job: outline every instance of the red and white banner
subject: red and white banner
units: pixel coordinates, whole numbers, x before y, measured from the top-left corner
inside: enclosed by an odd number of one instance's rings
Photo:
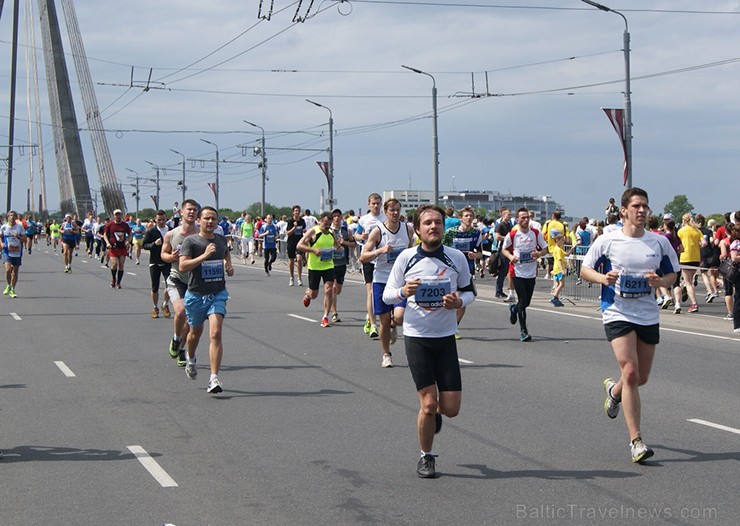
[[[325,175],[325,176],[328,182],[330,177],[329,166],[329,162],[325,161],[316,161],[319,167]]]
[[[211,189],[214,194],[214,198],[216,195],[216,184],[215,182],[213,183],[208,183],[209,188]]]
[[[623,185],[626,185],[627,181],[628,167],[625,136],[624,115],[623,109],[612,109],[602,108],[614,128],[620,139],[622,146],[625,160],[624,162],[623,181]]]
[[[158,210],[159,208],[159,204],[157,200],[157,196],[155,195],[150,195],[154,203],[155,210]]]

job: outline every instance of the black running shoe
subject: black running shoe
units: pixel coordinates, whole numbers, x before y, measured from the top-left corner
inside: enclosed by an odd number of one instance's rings
[[[510,314],[509,320],[512,325],[515,325],[517,322],[517,315],[518,311],[517,306],[518,305],[512,304],[509,306]]]

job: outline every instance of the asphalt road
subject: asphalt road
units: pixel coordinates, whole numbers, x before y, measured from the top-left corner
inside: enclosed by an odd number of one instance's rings
[[[206,341],[201,342],[198,379],[192,382],[166,353],[172,321],[150,318],[149,280],[145,257],[140,267],[128,261],[122,290],[109,289],[110,272],[82,255],[75,259],[72,274],[64,274],[61,259],[42,247],[23,261],[17,299],[0,297],[0,448],[1,525],[97,524],[119,525],[366,524],[740,524],[740,397],[737,379],[740,345],[719,303],[703,305],[699,314],[663,314],[661,341],[649,383],[642,389],[644,438],[657,454],[644,465],[631,464],[624,419],[610,420],[603,414],[602,379],[619,374],[594,304],[584,303],[555,310],[546,300],[547,284],[542,280],[528,318],[534,341],[524,344],[508,321],[506,305],[494,299],[491,279],[478,280],[479,296],[464,318],[458,348],[462,362],[463,408],[457,419],[446,419],[434,446],[440,478],[422,481],[414,473],[418,456],[415,423],[418,404],[401,343],[394,345],[395,368],[380,369],[380,345],[363,334],[364,292],[357,275],[351,275],[339,300],[343,322],[322,330],[320,305],[301,306],[302,288],[289,288],[283,264],[266,279],[260,265],[238,265],[228,284],[230,297],[224,331],[223,393],[215,397],[204,392],[208,377]]]

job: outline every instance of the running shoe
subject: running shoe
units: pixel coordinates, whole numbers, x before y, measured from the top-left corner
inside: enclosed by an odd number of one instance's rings
[[[417,475],[421,478],[436,478],[435,461],[435,455],[426,454],[420,457],[417,467]]]
[[[11,288],[8,294],[10,298],[17,298],[17,295],[14,289],[12,288]]]
[[[312,299],[308,296],[304,296],[303,301],[304,308],[305,307],[309,307],[311,300]]]
[[[713,292],[711,296],[708,300],[708,303],[712,303],[714,300],[715,299],[719,297],[719,293],[717,292]]]
[[[392,345],[396,343],[397,339],[397,329],[395,325],[394,325],[390,327],[390,331],[389,343]],[[459,333],[456,334],[456,339],[459,339]]]
[[[171,312],[167,304],[163,304],[162,307],[162,311],[165,318],[170,318],[171,316]]]
[[[612,419],[616,418],[619,413],[621,400],[617,400],[612,397],[611,391],[613,387],[617,383],[611,378],[606,378],[603,382],[603,387],[606,394],[606,399],[604,403],[604,411],[607,416]]]
[[[516,298],[515,296],[511,291],[504,300],[504,302],[509,303],[516,303]]]
[[[733,331],[733,333],[740,333],[740,326],[739,328],[735,328]]]
[[[691,304],[688,309],[688,312],[691,313],[698,312],[699,310],[699,308],[697,304]]]
[[[11,289],[11,286],[7,284],[3,292],[3,295],[8,295]]]
[[[213,377],[209,382],[207,389],[208,394],[217,394],[223,392],[222,384],[217,376],[213,376]]]
[[[374,339],[379,338],[379,334],[376,326],[375,325],[371,325],[371,326],[369,334],[370,338]]]
[[[689,298],[687,289],[684,287],[682,287],[682,293],[681,300],[682,302],[686,302],[688,299]]]
[[[670,306],[674,305],[674,302],[672,298],[668,297],[669,298],[666,298],[662,305],[662,309],[667,310]]]
[[[456,340],[460,340],[461,339],[461,335],[460,335],[459,331],[456,331],[456,332],[454,336]]]
[[[339,313],[334,313],[331,319],[332,323],[336,323],[341,322],[341,320],[338,314]]]
[[[170,343],[168,350],[170,357],[174,359],[178,357],[179,351],[180,341],[177,340],[173,338]]]
[[[324,316],[321,321],[321,327],[325,328],[330,326],[328,317],[326,316]]]
[[[724,320],[732,321],[734,318],[732,313],[728,313],[723,319]]]
[[[122,289],[122,286],[120,282],[116,284],[116,288],[118,289]]]
[[[554,296],[552,296],[549,301],[553,306],[557,306],[558,301],[556,297]]]
[[[383,354],[382,363],[381,362],[381,367],[385,368],[389,368],[393,367],[392,355],[387,353]]]
[[[71,269],[67,267],[64,268],[64,273],[70,273],[71,271]]]
[[[532,338],[530,334],[529,334],[527,330],[522,330],[520,333],[520,341],[524,342],[528,342],[532,340]]]
[[[186,363],[185,370],[187,377],[192,380],[195,380],[197,376],[197,372],[196,363],[194,362],[192,363]]]
[[[301,278],[299,276],[297,283],[298,286],[303,286],[303,283]]]
[[[159,318],[159,311],[155,306],[152,310],[151,315],[151,317],[155,319],[158,318]]]
[[[111,288],[115,288],[116,284],[114,280],[113,280],[110,285]]]
[[[435,434],[438,434],[441,430],[443,422],[441,413],[436,413],[435,416]]]
[[[556,298],[555,308],[556,307],[565,307],[564,303],[558,298]]]
[[[365,333],[366,334],[370,334],[371,327],[371,323],[369,319],[365,322],[363,329]]]
[[[652,449],[645,445],[640,436],[630,442],[632,462],[634,463],[638,463],[648,459],[654,455],[654,451]]]
[[[294,286],[294,280],[295,279],[291,278],[289,280],[289,285],[290,287]]]
[[[681,312],[681,307],[680,305],[676,305],[674,309],[674,314],[680,314]]]
[[[504,298],[507,296],[502,292],[498,292],[498,290],[495,294],[495,298]]]
[[[516,305],[513,304],[509,306],[510,313],[509,320],[512,325],[515,325],[517,322],[517,314],[518,310]]]
[[[178,367],[185,367],[187,363],[186,353],[185,349],[180,349],[177,359],[177,363],[176,361]]]

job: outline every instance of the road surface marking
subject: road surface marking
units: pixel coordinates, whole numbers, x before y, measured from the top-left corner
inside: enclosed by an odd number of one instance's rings
[[[726,431],[737,434],[740,434],[740,429],[738,429],[727,426],[722,425],[699,419],[688,419],[687,421],[706,426]]]
[[[62,371],[65,376],[69,378],[74,377],[76,377],[75,373],[62,361],[54,361],[55,365]]]
[[[11,311],[10,316],[14,318],[13,319],[17,321],[21,321],[23,319],[16,313],[12,312]]]
[[[459,363],[464,364],[473,364],[474,362],[460,358],[458,358]]]
[[[163,487],[178,487],[178,485],[154,459],[139,445],[126,446],[142,465],[155,479]]]
[[[312,319],[305,317],[293,314],[289,314],[287,315],[301,320],[310,322],[315,323],[317,323],[317,320]]]

